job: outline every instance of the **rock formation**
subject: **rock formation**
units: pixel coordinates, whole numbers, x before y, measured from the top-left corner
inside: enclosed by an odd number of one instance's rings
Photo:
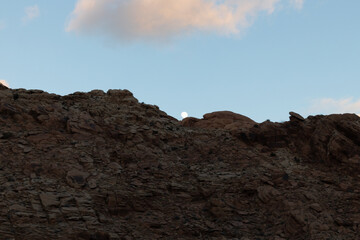
[[[303,119],[299,114],[291,113],[291,121],[280,123],[267,122],[257,123],[244,116],[229,112],[218,112],[205,115],[203,119],[187,118],[180,122],[163,112],[156,106],[139,103],[128,90],[92,91],[88,93],[77,92],[66,96],[51,94],[38,90],[10,89],[0,86],[0,239],[176,239],[360,239],[360,117],[351,114],[322,116],[313,116]]]

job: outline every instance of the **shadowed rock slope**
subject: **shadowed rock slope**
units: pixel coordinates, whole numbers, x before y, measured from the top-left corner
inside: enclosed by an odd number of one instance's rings
[[[161,111],[155,106],[139,103],[128,90],[93,91],[60,96],[36,90],[8,89],[0,85],[0,239],[240,239],[359,239],[360,209],[360,156],[360,118],[352,114],[309,117],[305,119],[292,112],[290,121],[282,123],[265,122],[257,123],[244,116],[229,112],[217,112],[205,115],[203,119],[188,118],[180,122]]]

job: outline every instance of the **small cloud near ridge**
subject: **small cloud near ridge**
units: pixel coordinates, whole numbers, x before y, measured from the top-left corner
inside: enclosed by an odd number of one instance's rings
[[[1,84],[9,88],[9,84],[4,80],[0,80],[0,84]]]
[[[360,114],[360,99],[356,100],[352,98],[337,99],[329,98],[322,98],[324,99],[319,99],[314,101],[309,109],[309,112],[313,114],[324,114],[343,113],[353,113]]]
[[[23,19],[24,22],[27,22],[32,20],[40,16],[40,10],[38,6],[36,5],[32,6],[30,6],[25,8],[25,15]]]
[[[238,34],[251,25],[256,16],[262,12],[269,14],[273,13],[276,8],[281,1],[289,1],[294,6],[298,8],[302,8],[303,0],[78,0],[75,8],[72,13],[70,20],[66,28],[67,31],[83,34],[102,34],[114,39],[122,41],[145,40],[165,40],[170,39],[179,35],[186,34],[196,31],[205,32],[213,32],[226,35],[233,34]]]

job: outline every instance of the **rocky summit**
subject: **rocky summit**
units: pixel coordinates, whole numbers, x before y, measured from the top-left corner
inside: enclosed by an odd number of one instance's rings
[[[217,112],[204,115],[204,119],[190,118],[179,121],[163,112],[156,106],[141,103],[127,90],[92,91],[87,93],[79,92],[64,96],[55,95],[38,90],[10,89],[0,85],[0,239],[70,239],[89,240],[126,239],[238,239],[242,240],[263,239],[277,240],[286,239],[360,239],[360,118],[355,114],[311,116],[305,119],[297,113],[291,112],[289,121],[281,123],[269,122],[257,123],[247,117],[230,112]]]

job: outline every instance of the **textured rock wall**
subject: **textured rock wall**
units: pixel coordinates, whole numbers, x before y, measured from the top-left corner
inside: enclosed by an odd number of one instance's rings
[[[46,93],[38,90],[8,89],[0,85],[0,239],[274,239],[358,239],[360,228],[359,165],[360,121],[356,115],[338,115],[310,117],[306,119],[292,117],[291,121],[283,123],[264,122],[259,124],[246,117],[229,112],[221,112],[205,115],[203,119],[190,118],[180,122],[161,111],[155,106],[139,103],[128,90],[93,91],[62,96]]]

